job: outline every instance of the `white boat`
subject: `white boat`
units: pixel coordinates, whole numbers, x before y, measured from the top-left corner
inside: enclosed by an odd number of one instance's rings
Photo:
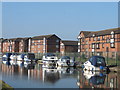
[[[84,71],[83,74],[88,81],[89,79],[89,83],[91,83],[93,85],[97,85],[104,84],[106,76],[106,73],[101,72],[89,71]]]
[[[52,65],[56,66],[57,64],[58,59],[56,55],[52,53],[47,53],[43,56],[42,61],[43,59],[43,67],[50,67],[48,66]]]
[[[63,56],[57,61],[57,65],[60,66],[74,66],[75,64],[74,60],[70,59],[70,57],[68,56]]]
[[[17,61],[17,55],[19,54],[15,53],[12,53],[12,55],[10,55],[10,59],[15,61],[16,59]]]
[[[5,53],[4,55],[3,53],[2,59],[3,61],[10,60],[10,55],[11,57],[12,53]]]
[[[109,69],[106,67],[105,58],[101,56],[92,56],[90,59],[83,64],[83,69],[85,70],[94,71],[98,71],[102,70],[103,71]]]
[[[35,60],[35,55],[31,53],[27,53],[29,54],[22,54],[17,56],[17,60],[20,61],[24,61],[22,60],[27,61]]]
[[[5,53],[4,55],[3,53],[2,59],[2,63],[5,64],[11,60],[10,57],[12,54],[13,53]]]

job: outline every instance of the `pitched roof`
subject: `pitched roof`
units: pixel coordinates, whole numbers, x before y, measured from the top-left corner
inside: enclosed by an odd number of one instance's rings
[[[12,39],[7,39],[10,40],[15,41],[19,41],[23,39],[21,38],[10,38]]]
[[[65,45],[78,45],[78,41],[65,40],[60,41]]]
[[[82,33],[86,36],[84,37],[92,37],[94,33],[95,37],[96,36],[108,35],[111,34],[112,30],[115,34],[120,34],[120,28],[112,28],[114,29],[109,29],[98,31],[81,31],[80,34]]]
[[[91,32],[92,31],[81,31],[79,35],[79,37],[82,32],[86,38]]]
[[[44,38],[48,39],[49,38],[52,36],[57,36],[55,34],[51,34],[49,35],[44,35],[32,37],[33,40],[40,40]],[[58,38],[60,39],[59,36]]]

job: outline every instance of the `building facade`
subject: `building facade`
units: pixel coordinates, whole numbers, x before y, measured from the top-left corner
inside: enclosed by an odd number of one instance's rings
[[[2,45],[2,51],[3,53],[8,52],[15,52],[20,53],[25,52],[29,52],[29,38],[13,38],[11,39],[7,39],[3,40]]]
[[[11,38],[13,39],[8,39],[4,40],[3,45],[3,53],[6,52],[19,52],[19,41],[22,39],[20,38]]]
[[[30,52],[31,46],[31,38],[30,37],[28,38],[22,38],[19,42],[19,51],[20,53],[25,52]]]
[[[115,29],[110,29],[98,31],[93,32],[95,31],[81,31],[78,37],[78,52],[82,53],[88,56],[92,54],[97,53],[98,55],[102,55],[104,54],[105,56],[104,52],[109,52],[109,56],[115,56],[116,51],[117,52],[120,52],[120,28],[113,28]]]
[[[4,39],[2,38],[0,38],[0,52],[3,52],[3,43]]]
[[[77,52],[78,48],[78,41],[71,41],[65,40],[61,40],[60,45],[60,51],[62,54],[67,53],[73,53]]]
[[[50,52],[51,53],[60,52],[60,41],[61,39],[57,36],[54,34],[50,35],[37,36],[33,37],[31,41],[31,52],[34,53],[49,53]]]

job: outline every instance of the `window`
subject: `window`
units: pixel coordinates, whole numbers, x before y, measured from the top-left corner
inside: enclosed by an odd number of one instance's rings
[[[38,45],[38,48],[40,48],[40,45]]]
[[[111,38],[113,39],[115,37],[112,33]]]
[[[56,40],[56,42],[59,42],[59,40]]]
[[[56,45],[56,48],[59,48],[59,45]]]
[[[100,41],[100,36],[98,36],[98,41]]]
[[[95,44],[93,42],[92,47],[92,49],[95,49]]]
[[[110,44],[111,48],[115,48],[115,43],[112,43]]]
[[[34,43],[34,40],[31,42]]]
[[[102,40],[106,39],[105,38],[105,36],[102,36]]]
[[[96,41],[96,37],[93,37],[93,41]]]
[[[98,42],[96,45],[97,50],[98,49],[100,49],[100,44]]]
[[[82,49],[84,49],[84,45],[82,45]]]
[[[107,37],[106,42],[109,43],[110,42],[109,37]]]
[[[82,42],[84,42],[84,38],[82,38]]]
[[[104,42],[102,45],[102,48],[104,48]]]
[[[91,44],[89,44],[89,50],[91,48]]]
[[[40,40],[37,41],[40,43]]]
[[[91,37],[90,36],[89,41],[91,41]]]

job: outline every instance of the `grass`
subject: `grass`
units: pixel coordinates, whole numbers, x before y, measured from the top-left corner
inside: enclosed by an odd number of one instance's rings
[[[11,86],[5,83],[4,81],[0,80],[0,85],[2,86],[2,90],[9,90],[7,89],[11,90],[14,90]]]

